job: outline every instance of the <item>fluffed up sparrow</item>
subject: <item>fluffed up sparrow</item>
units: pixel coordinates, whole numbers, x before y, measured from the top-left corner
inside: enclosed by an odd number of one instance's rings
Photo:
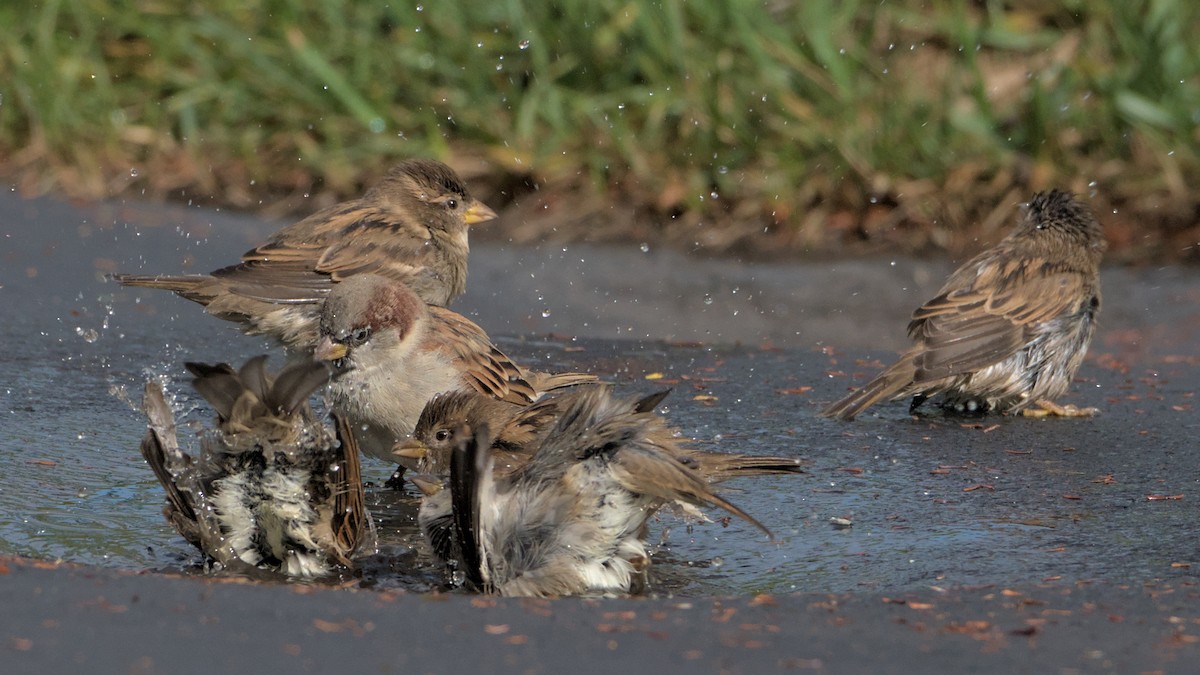
[[[419,159],[399,163],[360,198],[329,207],[277,232],[267,243],[244,254],[240,263],[203,275],[113,275],[123,285],[170,290],[205,307],[213,316],[240,323],[246,333],[272,336],[291,348],[310,349],[315,342],[321,301],[337,283],[361,274],[373,273],[404,282],[426,303],[444,306],[466,290],[469,226],[496,218],[495,212],[475,199],[452,169],[438,161]]]
[[[528,462],[504,476],[495,471],[491,435],[486,428],[459,427],[452,435],[448,487],[439,489],[438,481],[417,480],[426,495],[417,517],[423,532],[436,553],[463,573],[467,584],[481,592],[512,596],[619,595],[630,593],[649,562],[645,541],[648,519],[663,505],[679,502],[695,507],[720,507],[771,534],[762,524],[712,491],[708,480],[663,443],[673,440],[663,434],[661,417],[638,412],[639,401],[614,397],[608,387],[588,387],[564,407]]]
[[[373,527],[365,506],[356,444],[344,421],[338,420],[336,437],[317,419],[306,399],[330,380],[330,369],[324,363],[293,361],[274,379],[265,372],[265,355],[250,360],[237,372],[227,365],[186,364],[196,389],[217,411],[217,427],[202,434],[199,457],[193,459],[179,447],[174,415],[158,382],[148,381],[142,405],[150,423],[140,449],[168,495],[163,515],[184,538],[224,568],[259,567],[302,579],[327,575],[337,566],[351,567],[351,558],[364,542]]]
[[[469,391],[461,391],[438,395],[427,404],[420,416],[411,437],[397,444],[393,452],[401,463],[420,474],[442,476],[448,473],[450,456],[454,448],[453,433],[458,427],[488,428],[494,468],[497,475],[507,475],[527,463],[566,410],[577,404],[581,398],[595,396],[589,390],[607,385],[594,384],[581,386],[548,396],[532,404],[520,405]],[[667,425],[653,411],[670,392],[669,388],[632,401],[626,414],[646,418],[645,429],[657,446],[700,474],[711,483],[739,477],[785,473],[804,473],[800,459],[705,451],[696,448]]]
[[[393,461],[392,446],[411,432],[425,404],[439,392],[473,391],[517,404],[531,404],[546,391],[596,380],[596,376],[579,373],[549,374],[524,370],[494,346],[483,330],[467,318],[445,308],[427,305],[404,284],[374,275],[359,275],[338,284],[325,301],[320,322],[320,339],[314,352],[315,358],[335,362],[342,373],[328,388],[332,408],[352,422],[364,454]]]
[[[1106,244],[1100,223],[1088,208],[1065,191],[1053,190],[1034,195],[1015,230],[991,249],[980,254],[954,272],[938,294],[915,311],[907,331],[914,345],[900,360],[863,387],[825,409],[821,415],[848,420],[880,400],[912,397],[912,412],[928,398],[942,393],[944,409],[965,412],[1018,412],[1037,404],[1047,409],[1061,410],[1050,401],[1066,392],[1091,342],[1101,304],[1099,265]],[[1066,411],[1091,415],[1095,410]]]

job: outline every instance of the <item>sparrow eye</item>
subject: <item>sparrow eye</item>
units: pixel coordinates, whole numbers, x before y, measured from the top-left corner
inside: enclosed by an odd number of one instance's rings
[[[346,341],[348,343],[352,346],[357,346],[366,342],[371,337],[371,331],[370,327],[363,327],[353,331],[348,337]]]
[[[449,438],[450,434],[449,430],[445,429],[439,429],[435,434],[435,440],[442,442],[446,441]]]
[[[450,198],[445,202],[448,209],[452,210],[456,209],[458,205],[458,201],[454,198]]]

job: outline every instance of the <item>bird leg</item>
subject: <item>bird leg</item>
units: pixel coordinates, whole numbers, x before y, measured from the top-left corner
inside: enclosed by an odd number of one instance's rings
[[[1072,404],[1061,405],[1045,399],[1041,399],[1036,402],[1036,407],[1023,410],[1022,415],[1029,417],[1063,417],[1067,418],[1076,417],[1092,417],[1100,412],[1098,408],[1092,407],[1080,408]]]
[[[924,394],[917,394],[912,399],[910,404],[909,413],[911,415],[916,414],[919,407],[929,398]]]

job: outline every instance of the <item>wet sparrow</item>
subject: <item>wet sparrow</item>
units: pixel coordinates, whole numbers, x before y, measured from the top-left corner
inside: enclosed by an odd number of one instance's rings
[[[329,207],[277,232],[267,243],[246,253],[240,263],[214,271],[211,275],[113,275],[122,285],[166,289],[205,306],[209,314],[240,323],[246,333],[270,335],[290,348],[309,349],[315,342],[321,301],[338,282],[363,273],[379,274],[407,283],[424,302],[444,306],[466,289],[469,226],[495,218],[495,212],[471,197],[462,181],[449,167],[435,160],[409,160],[392,168],[379,183],[360,198]]]
[[[1034,195],[1015,230],[993,248],[975,257],[952,274],[937,296],[916,310],[907,330],[914,346],[896,363],[865,386],[824,410],[822,415],[848,420],[878,401],[912,396],[911,411],[933,395],[944,394],[942,406],[953,411],[1022,411],[1035,404],[1062,411],[1049,401],[1065,393],[1089,346],[1100,307],[1099,262],[1106,246],[1101,225],[1090,210],[1066,192],[1054,190]]]
[[[578,373],[548,374],[524,370],[499,351],[481,328],[463,316],[444,308],[427,305],[405,285],[376,275],[359,275],[338,284],[325,301],[320,322],[320,339],[315,350],[315,358],[335,362],[343,373],[327,389],[333,409],[346,416],[355,428],[363,453],[391,461],[393,445],[412,431],[425,404],[437,393],[466,390],[522,405],[537,400],[544,391],[596,380],[595,376]]]
[[[185,539],[224,567],[252,566],[275,570],[294,577],[308,578],[326,575],[337,565],[350,567],[350,559],[366,539],[372,524],[365,508],[356,446],[347,426],[339,419],[336,438],[314,415],[306,399],[330,380],[327,364],[294,361],[273,379],[266,373],[264,356],[251,359],[237,372],[227,365],[186,364],[196,389],[217,411],[217,426],[202,435],[199,458],[193,459],[178,446],[174,415],[157,381],[147,382],[143,404],[150,425],[140,450],[166,491],[165,517]]]
[[[608,387],[589,387],[567,404],[528,462],[505,476],[495,471],[490,431],[461,426],[452,435],[448,489],[426,480],[416,481],[426,494],[417,517],[423,532],[437,554],[456,565],[469,585],[482,592],[513,596],[616,595],[629,593],[649,562],[645,541],[648,519],[663,505],[678,501],[695,507],[721,507],[770,534],[759,522],[713,492],[704,477],[680,458],[677,450],[666,446],[661,417],[638,412],[639,401],[615,398]]]
[[[458,427],[488,428],[494,469],[498,475],[508,474],[527,463],[566,410],[583,398],[594,396],[589,390],[606,385],[580,385],[544,398],[532,404],[521,405],[469,391],[460,391],[436,396],[425,407],[410,438],[397,444],[393,452],[401,464],[421,474],[443,476],[449,472],[449,460],[454,446],[453,433]],[[760,456],[704,451],[695,448],[653,412],[671,390],[664,390],[632,401],[627,414],[631,416],[646,417],[645,428],[657,445],[712,483],[737,477],[784,473],[803,473],[801,460],[793,458]]]

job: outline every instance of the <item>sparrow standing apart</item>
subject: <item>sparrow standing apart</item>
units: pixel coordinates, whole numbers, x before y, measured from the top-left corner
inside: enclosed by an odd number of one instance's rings
[[[944,393],[943,408],[964,412],[1020,412],[1035,404],[1054,414],[1093,414],[1096,410],[1057,406],[1050,401],[1066,391],[1091,342],[1100,306],[1099,263],[1106,246],[1101,225],[1091,211],[1068,193],[1054,190],[1034,195],[1015,230],[993,248],[975,257],[954,272],[936,297],[916,310],[907,330],[914,346],[895,364],[866,385],[823,411],[821,415],[848,420],[878,401],[912,396],[911,411],[931,396]]]
[[[588,391],[605,385],[585,385],[547,397],[529,405],[518,405],[473,392],[461,391],[437,396],[426,405],[410,438],[397,444],[393,452],[402,464],[420,474],[443,476],[449,471],[449,460],[454,447],[453,433],[458,427],[488,428],[495,473],[505,475],[526,464],[565,411],[585,397],[594,396]],[[759,456],[704,451],[694,448],[653,412],[669,393],[669,389],[636,399],[627,414],[645,418],[646,429],[657,445],[712,483],[738,477],[785,473],[803,473],[801,461],[794,458]]]
[[[339,281],[369,272],[404,282],[428,304],[445,305],[464,292],[467,274],[469,226],[496,218],[495,212],[471,197],[462,181],[449,167],[435,160],[409,160],[392,168],[379,183],[360,198],[329,207],[277,232],[267,243],[246,253],[238,264],[214,271],[211,275],[155,276],[120,274],[114,276],[122,285],[166,289],[205,306],[208,314],[241,323],[245,333],[271,335],[289,348],[310,349],[315,342],[321,301]]]
[[[333,409],[346,416],[358,432],[359,444],[365,454],[390,461],[394,444],[411,433],[425,404],[438,393],[462,390],[479,392],[520,405],[534,402],[544,391],[596,380],[595,376],[579,373],[547,374],[524,370],[497,349],[479,326],[451,310],[426,304],[404,284],[374,275],[360,275],[338,284],[325,301],[320,321],[320,339],[314,352],[315,358],[335,362],[342,373],[328,389]]]
[[[617,399],[607,387],[590,387],[565,406],[529,461],[512,473],[500,476],[495,472],[489,431],[462,426],[455,430],[450,460],[448,489],[427,482],[419,484],[427,494],[418,513],[420,527],[437,554],[461,569],[467,583],[481,592],[510,596],[618,595],[628,594],[649,561],[645,543],[648,519],[664,504],[679,502],[695,507],[721,507],[770,534],[759,522],[713,492],[703,475],[678,458],[678,451],[662,444],[671,440],[661,433],[661,418],[638,412],[640,401]]]
[[[276,570],[293,577],[310,578],[328,574],[337,565],[349,567],[351,558],[364,542],[372,524],[365,507],[356,446],[347,425],[339,418],[336,437],[317,419],[306,402],[310,395],[329,381],[330,371],[326,364],[294,361],[273,380],[265,371],[265,355],[249,360],[239,372],[226,365],[187,364],[197,391],[217,410],[217,427],[203,434],[199,456],[195,461],[178,446],[174,416],[158,382],[151,381],[146,384],[143,406],[150,425],[140,450],[168,494],[164,516],[184,538],[223,567],[251,566]]]

